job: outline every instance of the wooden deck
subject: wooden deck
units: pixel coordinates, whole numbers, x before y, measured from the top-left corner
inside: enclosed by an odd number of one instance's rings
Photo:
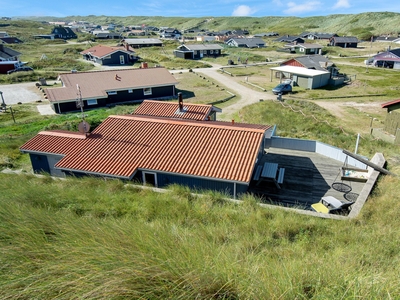
[[[341,175],[338,176],[340,169],[344,163],[316,153],[273,148],[270,148],[258,164],[260,165],[266,162],[271,162],[278,163],[279,168],[285,168],[284,180],[280,190],[271,182],[263,181],[257,185],[257,181],[252,181],[248,191],[262,198],[262,202],[309,210],[311,210],[311,204],[319,202],[322,197],[327,196],[332,196],[340,200],[344,199],[355,201],[364,186],[362,182],[341,181]],[[343,188],[341,192],[333,188],[332,185],[336,188]]]

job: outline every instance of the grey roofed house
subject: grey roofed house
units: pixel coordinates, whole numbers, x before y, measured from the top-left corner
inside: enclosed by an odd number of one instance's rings
[[[238,47],[257,48],[264,47],[266,46],[264,41],[260,38],[229,38],[225,43],[230,46]]]
[[[160,40],[155,38],[126,38],[121,41],[122,42],[134,48],[147,47],[158,46],[162,46],[163,44],[164,43]]]
[[[77,38],[77,36],[74,31],[70,28],[69,27],[57,26],[58,27],[54,27],[51,33],[52,34],[53,34],[55,38],[66,39],[73,39]]]
[[[288,44],[284,46],[286,49],[290,49],[291,52],[293,52],[305,55],[321,54],[320,51],[321,53],[322,46],[318,44],[312,43],[295,43],[297,42],[289,44]]]
[[[358,41],[357,37],[350,36],[344,37],[339,37],[335,36],[331,38],[329,44],[332,46],[336,46],[344,48],[357,48]]]
[[[14,44],[23,43],[23,41],[15,37],[0,37],[0,43],[9,44]]]
[[[102,32],[98,33],[94,36],[98,39],[119,39],[121,38],[121,34],[119,33],[108,32],[108,33],[107,33]]]
[[[296,42],[299,43],[303,43],[305,42],[304,39],[298,36],[295,36],[286,35],[279,37],[274,41],[281,42],[292,43]]]
[[[328,40],[332,37],[337,36],[339,35],[331,33],[327,33],[309,32],[305,32],[299,35],[304,38],[313,40],[318,39],[324,39]]]
[[[299,64],[303,67],[307,69],[313,69],[321,71],[326,71],[330,68],[335,66],[334,65],[329,59],[322,55],[316,54],[314,55],[308,55],[296,57],[283,62],[281,66],[291,65],[295,66]]]
[[[372,39],[374,40],[372,41],[377,42],[395,42],[395,40],[399,39],[399,37],[385,36],[379,36]]]
[[[21,54],[21,53],[10,48],[6,47],[2,44],[0,42],[0,61],[19,61],[19,57]]]
[[[279,36],[279,34],[275,32],[268,32],[266,33],[262,33],[254,34],[253,37],[259,37],[257,38],[268,37],[275,36]]]
[[[187,59],[200,59],[207,56],[215,57],[221,55],[223,49],[224,48],[217,44],[212,44],[204,43],[202,44],[183,44],[178,47],[174,52],[174,55],[177,57]]]

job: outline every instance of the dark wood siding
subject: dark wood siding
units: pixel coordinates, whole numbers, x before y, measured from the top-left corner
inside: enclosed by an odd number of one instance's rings
[[[47,156],[43,155],[35,154],[29,154],[32,166],[33,171],[37,174],[40,173],[49,173],[50,175],[50,168],[48,162]]]
[[[233,196],[234,190],[234,183],[196,177],[190,177],[182,175],[174,174],[156,173],[158,172],[152,171],[157,174],[157,182],[159,188],[165,188],[172,184],[176,184],[186,186],[193,190],[195,193],[196,191],[201,192],[207,190],[217,191],[223,193]],[[249,186],[245,184],[236,184],[236,193],[241,194],[246,192]],[[138,171],[132,180],[142,182],[142,172]]]

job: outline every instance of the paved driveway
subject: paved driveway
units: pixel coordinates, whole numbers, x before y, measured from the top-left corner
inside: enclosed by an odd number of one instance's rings
[[[34,103],[40,101],[38,100],[45,102],[37,106],[39,113],[43,115],[51,115],[56,113],[51,109],[50,105],[46,99],[44,99],[43,93],[35,86],[36,82],[30,82],[28,83],[10,84],[4,85],[0,85],[0,90],[3,94],[4,100],[7,106],[15,105],[21,103]]]
[[[20,103],[30,103],[35,102],[39,100],[44,100],[43,94],[41,92],[35,85],[35,82],[31,82],[27,83],[11,84],[4,85],[0,85],[0,90],[3,94],[4,100],[7,105],[12,105]]]

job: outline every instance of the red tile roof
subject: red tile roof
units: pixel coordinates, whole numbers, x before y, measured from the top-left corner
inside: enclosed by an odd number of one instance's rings
[[[161,117],[172,118],[188,119],[197,120],[207,120],[207,119],[211,112],[216,111],[222,111],[211,105],[203,104],[195,104],[183,103],[183,108],[181,112],[179,109],[179,102],[171,102],[148,100],[144,100],[140,105],[133,113],[135,115],[141,115]]]
[[[386,108],[392,105],[400,103],[400,99],[396,99],[398,100],[394,100],[381,104],[382,109],[383,108]]]
[[[86,72],[68,73],[60,74],[60,79],[64,86],[56,88],[51,88],[45,89],[49,102],[57,102],[70,101],[77,98],[77,85],[79,85],[83,99],[89,99],[108,98],[107,91],[113,91],[153,87],[167,86],[174,85],[178,83],[171,73],[167,69],[158,67],[159,68],[146,68],[126,69],[102,71]]]
[[[23,151],[43,153],[49,153],[63,155],[70,154],[79,149],[83,144],[86,138],[84,134],[66,131],[41,131],[37,135],[20,147],[20,150]]]
[[[128,53],[128,54],[132,54],[135,52],[134,51],[128,48],[121,46],[114,47],[102,45],[97,45],[93,47],[92,47],[81,52],[81,54],[90,54],[96,57],[102,58],[103,57],[111,54],[118,51],[122,51]]]
[[[248,183],[250,179],[265,132],[270,126],[265,125],[237,124],[226,122],[185,120],[162,118],[154,118],[143,116],[130,115],[126,116],[110,116],[101,124],[78,146],[70,145],[68,149],[57,150],[57,146],[50,143],[46,146],[40,146],[45,143],[43,132],[20,148],[27,152],[40,150],[47,153],[54,151],[66,151],[66,156],[57,163],[56,167],[61,169],[130,179],[138,168],[143,169],[225,180]]]

